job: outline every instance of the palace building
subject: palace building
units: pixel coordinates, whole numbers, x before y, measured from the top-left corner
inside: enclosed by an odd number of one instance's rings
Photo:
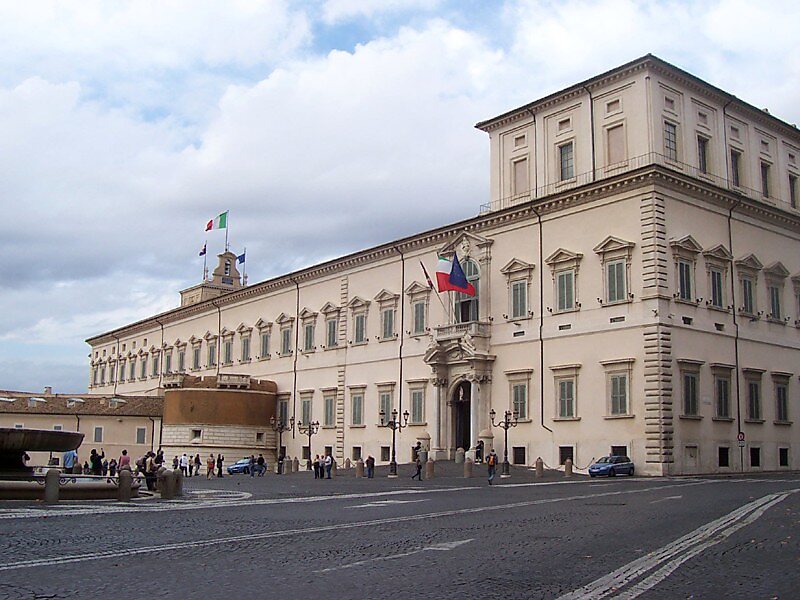
[[[240,430],[249,444],[275,456],[277,442],[266,418],[275,413],[284,423],[320,421],[310,452],[330,451],[339,461],[369,456],[388,462],[392,432],[381,425],[381,413],[408,412],[408,426],[398,432],[398,462],[410,461],[409,448],[420,439],[436,460],[453,458],[457,448],[471,449],[479,440],[503,453],[503,430],[492,426],[490,413],[516,412],[517,424],[508,431],[509,460],[530,465],[540,456],[551,467],[570,458],[578,468],[610,452],[630,455],[640,473],[654,475],[800,469],[800,363],[800,210],[797,205],[800,170],[800,132],[793,126],[649,54],[624,65],[476,125],[489,137],[491,197],[475,217],[244,287],[231,253],[223,253],[211,279],[182,292],[181,307],[92,337],[89,393],[121,397],[164,393],[203,380],[213,388],[223,381],[267,381],[262,419]],[[170,434],[170,453],[212,447],[224,411],[206,407],[197,423],[183,423]],[[476,296],[431,291],[419,262],[432,274],[439,256],[452,258],[456,253]],[[295,428],[281,437],[289,456],[307,456],[309,439]]]

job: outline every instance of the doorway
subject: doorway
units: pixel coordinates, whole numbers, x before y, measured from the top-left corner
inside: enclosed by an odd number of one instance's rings
[[[471,434],[471,400],[470,396],[471,388],[469,381],[463,381],[455,388],[452,402],[454,422],[454,447],[468,450],[472,447]]]

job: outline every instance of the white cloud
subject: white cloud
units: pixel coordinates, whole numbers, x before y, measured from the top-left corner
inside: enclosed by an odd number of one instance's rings
[[[441,5],[441,0],[325,0],[322,9],[322,18],[325,23],[332,25],[355,18],[373,19],[381,15],[409,12],[432,12]]]

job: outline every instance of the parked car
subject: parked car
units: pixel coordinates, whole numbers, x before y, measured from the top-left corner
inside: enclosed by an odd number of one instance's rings
[[[602,476],[607,476],[612,477],[618,474],[623,474],[634,475],[634,464],[627,456],[612,455],[602,457],[590,466],[588,470],[591,477]]]
[[[249,474],[250,472],[250,458],[244,458],[239,460],[235,463],[227,467],[227,472],[231,475],[238,473]]]

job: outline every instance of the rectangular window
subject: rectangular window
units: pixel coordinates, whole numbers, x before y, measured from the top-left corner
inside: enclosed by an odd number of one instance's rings
[[[326,346],[330,348],[338,346],[338,319],[334,318],[326,320]]]
[[[718,466],[721,467],[726,468],[730,466],[729,447],[718,447]]]
[[[779,383],[775,385],[776,403],[776,420],[779,421],[785,422],[789,420],[788,407],[788,386],[784,383]]]
[[[135,371],[136,361],[135,357],[132,357],[129,362],[129,380],[132,381],[135,379]]]
[[[625,142],[624,125],[618,125],[607,130],[607,146],[608,164],[613,165],[624,161],[626,157],[625,154]]]
[[[124,361],[120,361],[119,366],[118,376],[118,380],[120,383],[124,382],[125,378],[125,363]]]
[[[352,449],[352,459],[354,462],[360,460],[362,457],[362,448],[359,446],[353,446]]]
[[[359,314],[354,316],[354,322],[355,336],[354,343],[364,343],[366,340],[366,314]]]
[[[528,159],[524,159],[520,160],[512,161],[513,171],[513,186],[512,195],[518,195],[529,192],[528,173]]]
[[[789,467],[789,448],[784,447],[779,449],[779,467]]]
[[[760,456],[760,448],[750,447],[750,466],[758,469],[761,465]]]
[[[562,379],[558,381],[559,418],[570,418],[575,417],[575,380],[571,378],[569,379]]]
[[[381,460],[382,462],[386,462],[390,460],[390,447],[388,446],[382,446],[381,449]]]
[[[158,353],[153,355],[152,368],[152,376],[155,377],[159,375],[159,357]]]
[[[572,142],[559,146],[560,168],[560,180],[563,181],[571,179],[574,177],[574,146]]]
[[[715,394],[716,416],[722,418],[730,418],[730,387],[731,383],[729,377],[721,376],[715,376]]]
[[[392,339],[395,337],[394,326],[394,309],[392,308],[382,310],[382,339]]]
[[[711,269],[710,273],[711,291],[711,306],[718,308],[723,308],[724,298],[723,272],[717,269]]]
[[[519,280],[511,283],[511,318],[523,318],[527,316],[527,280]]]
[[[559,464],[564,465],[567,459],[574,462],[574,446],[559,446]]]
[[[301,423],[307,426],[311,422],[312,418],[312,398],[303,398],[301,401]]]
[[[628,378],[627,374],[615,374],[610,377],[610,393],[611,415],[624,415],[628,414]]]
[[[738,187],[741,185],[740,171],[741,159],[742,155],[738,150],[731,149],[730,153],[731,171],[731,182],[733,186]]]
[[[512,448],[512,460],[513,464],[518,465],[526,465],[526,448],[523,446],[516,446]]]
[[[279,423],[284,424],[284,425],[288,424],[288,400],[281,400],[278,404],[278,417]]]
[[[95,426],[94,429],[93,442],[98,443],[102,443],[103,441],[103,427],[101,426]]]
[[[626,297],[625,274],[626,264],[624,260],[619,260],[607,263],[606,267],[607,279],[607,300],[609,303],[614,302],[624,301]]]
[[[424,390],[411,390],[411,401],[412,405],[411,418],[412,423],[424,423]]]
[[[250,343],[251,340],[249,336],[241,338],[241,362],[247,362],[251,360]]]
[[[233,359],[233,339],[226,339],[223,343],[223,363],[228,364],[232,363]]]
[[[304,351],[309,352],[314,350],[314,329],[315,329],[313,324],[306,324],[304,327]]]
[[[527,383],[516,383],[512,385],[512,410],[518,419],[527,419]]]
[[[677,125],[666,121],[664,123],[664,151],[666,158],[674,161],[678,161],[677,142]]]
[[[424,334],[426,326],[425,313],[426,304],[425,301],[418,301],[413,304],[413,324],[413,331],[415,335]]]
[[[697,394],[698,382],[698,375],[695,373],[683,373],[683,406],[684,414],[693,416],[698,415],[698,398]]]
[[[707,138],[700,136],[697,137],[698,159],[698,170],[702,173],[708,173],[708,144],[709,140]]]
[[[201,346],[197,345],[193,347],[192,360],[192,369],[199,369],[201,360]]]
[[[754,420],[761,420],[761,415],[760,382],[755,381],[748,381],[748,418]]]
[[[575,305],[574,294],[574,270],[561,271],[556,274],[557,288],[557,306],[559,311],[565,311],[574,309]]]
[[[100,373],[100,381],[101,385],[105,385],[105,380],[106,368],[104,364],[101,368]]]
[[[692,263],[685,261],[678,261],[679,279],[679,298],[688,301],[693,301],[692,286],[692,273],[693,267]]]
[[[768,291],[770,302],[770,308],[771,310],[770,317],[777,320],[782,318],[781,297],[781,289],[777,286],[768,286]]]
[[[207,362],[209,367],[216,366],[217,362],[217,346],[216,342],[208,342],[208,360]]]
[[[797,176],[790,174],[788,178],[789,188],[789,194],[790,206],[793,208],[797,208]]]
[[[352,421],[352,425],[363,425],[363,394],[359,393],[351,395]]]
[[[760,165],[761,177],[761,181],[762,195],[767,198],[770,196],[770,187],[769,183],[770,171],[770,165],[762,161]]]
[[[381,423],[385,422],[391,419],[390,415],[392,410],[392,394],[388,392],[381,392],[379,395],[379,419],[381,419],[381,414],[383,415],[383,419]]]
[[[136,427],[136,444],[142,445],[146,443],[146,427]]]
[[[260,336],[260,358],[265,358],[269,357],[270,351],[270,334],[266,332],[262,332]]]
[[[179,372],[183,373],[185,370],[185,349],[180,349],[178,353],[178,368]]]
[[[743,312],[749,314],[755,314],[754,293],[754,283],[752,279],[748,278],[742,278],[742,284]]]
[[[323,425],[329,427],[335,426],[335,396],[326,396],[324,399],[324,418]]]
[[[292,346],[291,340],[291,336],[292,332],[291,328],[285,328],[281,330],[281,355],[290,355]]]
[[[145,355],[141,357],[140,370],[140,378],[145,378],[147,375],[147,364],[148,360],[146,355]]]
[[[115,363],[110,363],[109,366],[109,383],[114,383],[115,381],[116,368],[114,364]]]

